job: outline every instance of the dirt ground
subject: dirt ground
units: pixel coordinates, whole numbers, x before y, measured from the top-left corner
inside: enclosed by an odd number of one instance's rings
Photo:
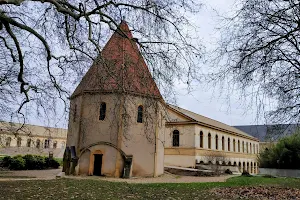
[[[233,176],[231,176],[207,177],[180,176],[167,173],[159,177],[153,178],[136,178],[134,177],[129,179],[115,178],[108,177],[86,176],[65,176],[65,178],[83,179],[87,179],[102,180],[114,182],[140,183],[181,183],[204,182],[225,182],[229,178]],[[34,170],[12,171],[0,171],[0,181],[15,180],[26,180],[37,179],[48,180],[55,179],[57,175],[61,172],[61,169],[53,169],[51,170]]]
[[[128,179],[116,178],[106,177],[102,177],[88,176],[90,177],[80,176],[74,178],[83,179],[96,179],[114,182],[118,182],[137,183],[185,183],[204,182],[224,182],[229,178],[235,176],[233,175],[227,175],[216,177],[203,177],[185,176],[181,176],[170,174],[165,174],[161,176],[153,178],[152,177],[146,178],[135,178],[135,177]]]
[[[12,171],[0,171],[0,181],[13,180],[24,180],[39,179],[43,179],[48,180],[55,179],[57,174],[61,172],[62,169],[51,169],[47,170],[30,170]]]

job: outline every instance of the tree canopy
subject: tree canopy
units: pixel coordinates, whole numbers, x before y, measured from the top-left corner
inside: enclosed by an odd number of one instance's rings
[[[276,100],[276,102],[268,116],[269,122],[294,122],[299,120],[300,100],[299,102],[300,84],[299,78],[300,70],[300,4],[299,0],[244,0],[236,2],[237,11],[233,17],[226,18],[222,28],[220,45],[217,51],[217,62],[222,65],[217,75],[220,80],[229,79],[231,85],[235,84],[244,91],[250,88],[247,98],[251,95],[266,96]],[[257,101],[261,101],[260,97]]]
[[[272,168],[293,169],[300,169],[300,134],[299,130],[296,134],[280,139],[279,142],[272,147],[264,150],[260,155],[259,157],[260,167],[265,168]]]
[[[39,115],[53,115],[59,119],[58,112],[63,107],[68,108],[67,101],[73,85],[78,83],[84,72],[90,67],[102,50],[112,32],[118,29],[118,24],[125,18],[135,38],[132,39],[138,46],[164,96],[172,98],[174,82],[178,80],[188,84],[193,80],[198,79],[197,73],[199,66],[196,58],[201,57],[201,47],[195,37],[189,34],[192,27],[188,16],[198,12],[201,5],[192,0],[182,1],[114,0],[108,1],[86,0],[88,1],[69,0],[0,0],[0,110],[1,118],[29,116],[33,110]],[[58,98],[62,101],[57,103]]]

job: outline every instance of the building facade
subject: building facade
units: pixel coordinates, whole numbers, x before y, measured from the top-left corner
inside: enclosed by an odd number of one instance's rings
[[[129,176],[142,176],[151,177],[163,174],[164,170],[163,158],[164,156],[164,150],[162,141],[159,137],[163,135],[163,129],[159,127],[159,116],[161,115],[163,104],[163,99],[156,85],[125,21],[122,21],[118,28],[108,41],[98,58],[85,75],[71,97],[70,114],[68,130],[67,147],[74,150],[75,148],[76,155],[72,152],[73,159],[78,159],[78,165],[76,162],[76,169],[74,173],[84,175],[101,175],[118,177]]]
[[[126,22],[122,21],[105,46],[95,62],[86,73],[70,98],[70,112],[64,170],[68,173],[84,175],[100,175],[116,177],[128,177],[132,176],[153,177],[163,174],[165,165],[196,168],[198,164],[210,163],[237,167],[239,171],[246,170],[252,173],[257,173],[257,163],[256,158],[259,146],[257,139],[235,128],[180,108],[165,103],[152,77]]]
[[[165,149],[165,165],[171,166],[190,167],[194,168],[202,164],[216,164],[224,166],[236,166],[238,171],[241,172],[245,170],[251,173],[258,173],[258,167],[257,158],[259,151],[259,140],[235,128],[211,119],[172,105],[167,105],[168,111],[166,126]]]
[[[67,135],[67,130],[65,129],[59,128],[45,127],[26,124],[22,125],[23,124],[14,123],[0,122],[0,155],[7,155],[11,156],[28,154],[49,156],[49,152],[52,152],[54,157],[58,158],[62,158],[65,150]]]

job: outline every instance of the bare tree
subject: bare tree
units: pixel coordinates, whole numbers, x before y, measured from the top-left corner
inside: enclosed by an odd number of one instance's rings
[[[164,96],[173,99],[174,90],[170,90],[176,79],[190,84],[192,80],[198,79],[197,73],[199,65],[197,65],[198,58],[201,56],[200,47],[194,37],[189,34],[191,26],[187,14],[193,14],[199,11],[200,5],[192,0],[184,1],[171,0],[173,1],[125,0],[99,1],[93,0],[83,1],[48,0],[44,1],[34,0],[0,0],[0,112],[5,114],[1,116],[4,120],[7,116],[20,117],[29,116],[34,109],[38,115],[59,118],[58,108],[68,108],[66,99],[70,95],[69,91],[72,86],[77,83],[92,63],[96,62],[110,33],[118,29],[118,25],[123,17],[125,17],[135,37],[130,40],[137,43],[157,83],[163,92]]]
[[[217,52],[218,57],[217,61],[221,67],[217,76],[218,80],[223,79],[227,79],[231,85],[235,85],[243,90],[250,88],[251,93],[259,96],[270,97],[276,100],[276,104],[267,115],[269,122],[278,122],[282,123],[299,121],[300,105],[299,97],[300,89],[299,79],[300,69],[300,4],[299,0],[243,0],[236,3],[236,7],[239,8],[233,17],[225,19],[220,46]],[[257,99],[262,100],[262,98]]]
[[[205,160],[209,165],[211,170],[217,175],[220,175],[225,170],[223,170],[221,165],[223,165],[225,164],[227,160],[225,154],[221,152],[217,152],[211,151],[204,154],[206,155],[203,156]]]

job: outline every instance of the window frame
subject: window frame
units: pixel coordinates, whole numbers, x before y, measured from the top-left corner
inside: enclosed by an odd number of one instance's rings
[[[174,130],[172,136],[172,146],[175,147],[179,147],[180,145],[180,132],[178,130]]]
[[[200,131],[200,148],[203,148],[203,133],[204,132]]]
[[[143,121],[144,107],[141,105],[138,106],[137,115],[137,123],[143,123]]]
[[[106,117],[106,114],[107,106],[106,102],[101,102],[100,106],[99,115],[99,120],[104,121]]]

